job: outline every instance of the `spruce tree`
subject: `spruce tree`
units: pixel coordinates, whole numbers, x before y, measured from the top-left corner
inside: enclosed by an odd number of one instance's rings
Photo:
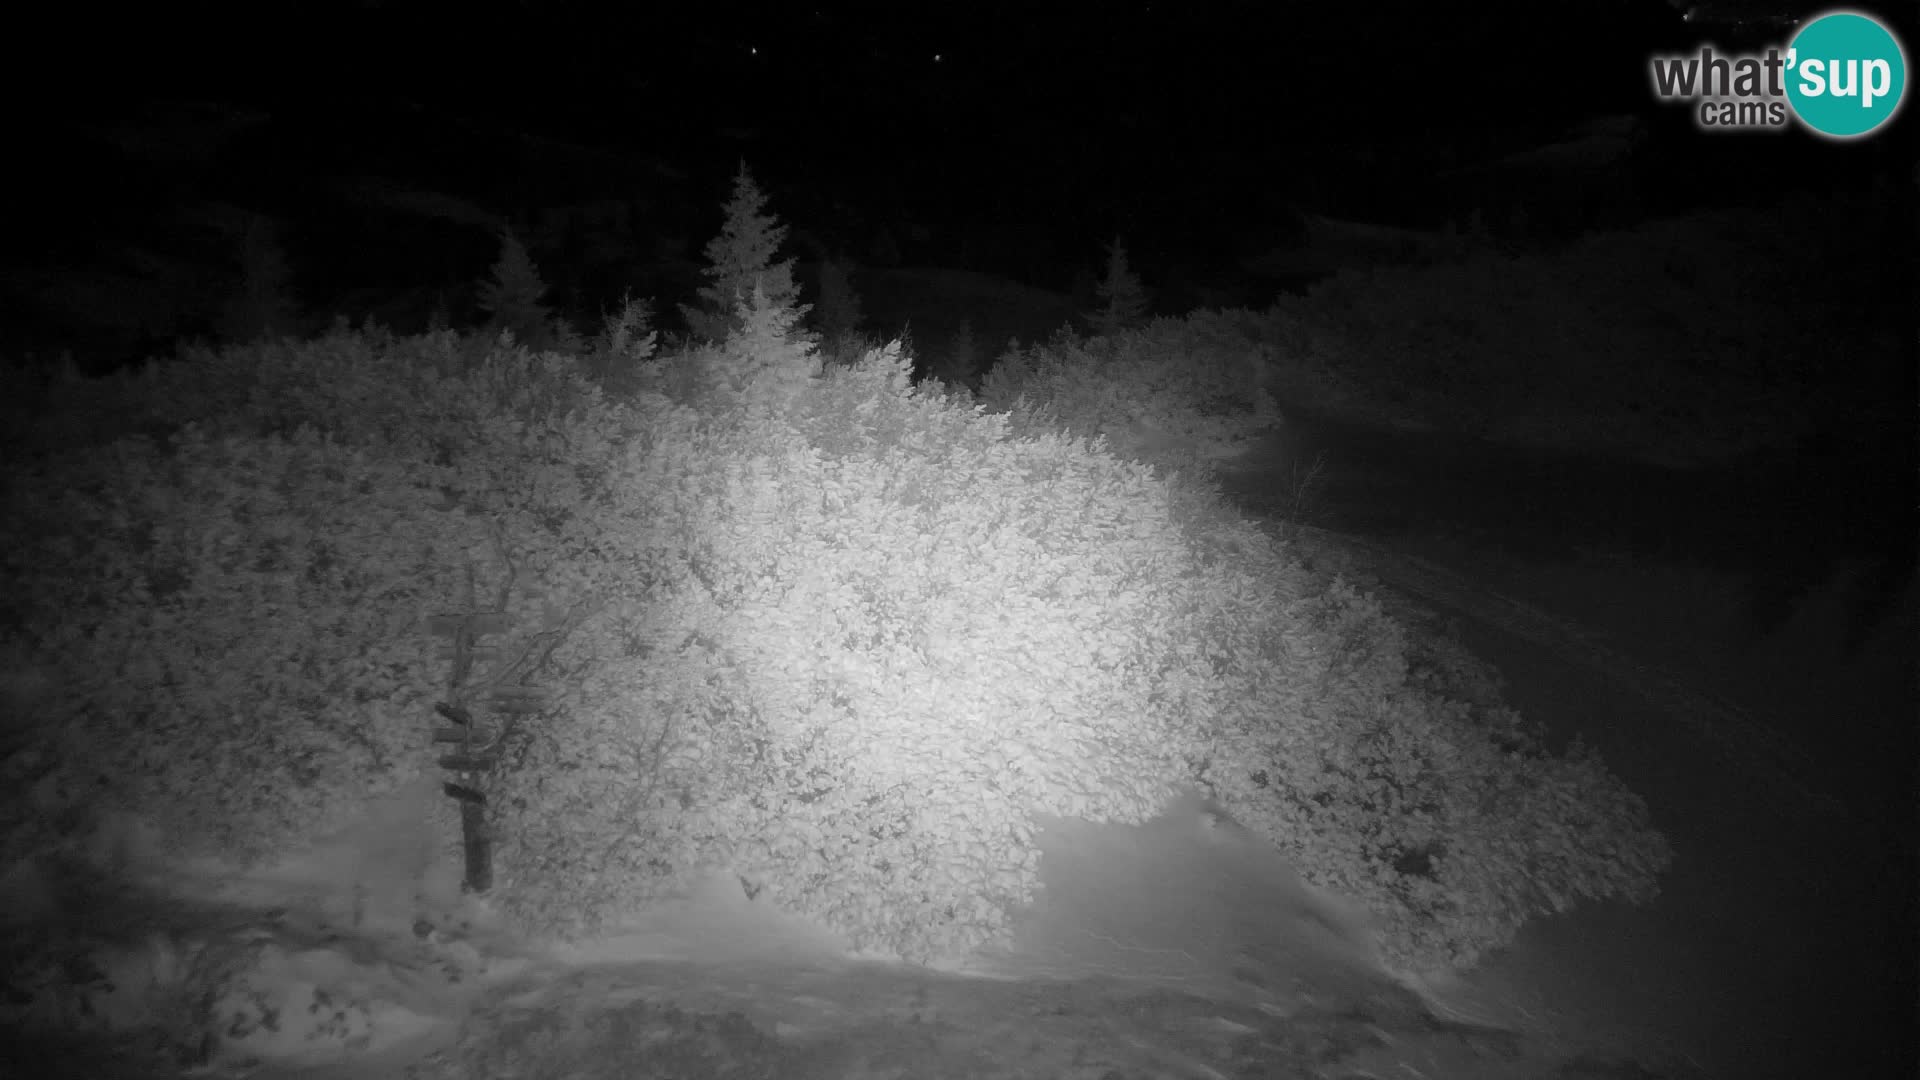
[[[822,364],[813,337],[800,326],[800,313],[790,305],[777,303],[756,283],[749,294],[736,307],[734,328],[714,358],[719,385],[750,405],[778,407],[792,400],[807,381],[821,374]]]
[[[597,373],[603,386],[617,393],[633,389],[643,366],[655,358],[659,343],[659,336],[652,326],[653,314],[650,300],[632,298],[630,293],[624,296],[620,308],[603,316],[603,330],[590,343],[589,355],[590,369]]]
[[[979,376],[980,364],[974,333],[970,319],[963,318],[954,331],[949,341],[945,358],[934,372],[936,378],[953,386],[971,388]]]
[[[535,351],[569,347],[573,344],[571,328],[554,321],[542,300],[548,289],[524,246],[510,230],[502,229],[501,234],[501,253],[478,289],[478,306],[490,317],[485,325],[488,332],[511,331],[516,341]]]
[[[799,304],[793,276],[793,259],[774,261],[789,230],[765,209],[768,201],[742,161],[720,233],[704,248],[708,264],[702,272],[711,282],[699,290],[700,305],[680,305],[693,338],[723,343],[739,324],[739,306],[748,301],[757,286],[769,305],[788,309],[803,317],[811,307]]]
[[[603,330],[593,343],[596,350],[612,363],[643,363],[653,358],[659,339],[653,328],[653,314],[651,302],[645,299],[635,299],[629,293],[624,295],[619,309],[604,316]]]
[[[1146,292],[1139,279],[1129,268],[1125,248],[1117,235],[1109,247],[1105,278],[1095,287],[1099,306],[1083,316],[1094,334],[1107,335],[1144,323],[1148,310]]]

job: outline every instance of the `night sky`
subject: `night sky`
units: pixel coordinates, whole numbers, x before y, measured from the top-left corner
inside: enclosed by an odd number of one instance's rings
[[[1243,258],[1288,242],[1303,211],[1428,230],[1479,211],[1498,221],[1519,206],[1543,229],[1605,227],[1778,187],[1866,174],[1897,152],[1891,138],[1845,149],[1763,135],[1705,145],[1680,111],[1655,106],[1647,91],[1646,56],[1699,41],[1667,0],[1572,0],[1549,5],[1385,3],[775,4],[654,6],[548,2],[457,5],[393,1],[248,7],[226,17],[68,5],[67,28],[12,43],[24,62],[10,68],[23,213],[0,264],[0,294],[15,311],[14,339],[44,350],[89,333],[109,352],[192,334],[207,292],[205,214],[183,208],[220,206],[273,217],[297,265],[306,303],[318,309],[372,291],[473,280],[496,246],[486,228],[374,219],[367,190],[404,188],[523,223],[546,207],[630,200],[651,261],[697,258],[740,162],[752,167],[778,214],[818,246],[860,258],[878,228],[898,231],[908,263],[959,265],[1060,289],[1119,232],[1148,276]],[[1601,117],[1628,118],[1659,152],[1639,154],[1627,178],[1520,178],[1486,171],[1509,154],[1573,137]],[[75,326],[72,274],[105,264],[111,272],[86,287],[124,296],[171,289],[178,302],[149,298],[89,329]],[[629,285],[671,292],[675,278],[633,266]]]

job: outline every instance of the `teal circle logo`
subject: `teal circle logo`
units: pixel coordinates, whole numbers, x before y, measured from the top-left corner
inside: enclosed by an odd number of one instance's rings
[[[1870,16],[1852,12],[1830,12],[1807,21],[1789,44],[1785,89],[1789,104],[1801,121],[1821,135],[1844,139],[1867,135],[1895,116],[1903,100],[1906,81],[1906,62],[1900,43],[1888,29]]]

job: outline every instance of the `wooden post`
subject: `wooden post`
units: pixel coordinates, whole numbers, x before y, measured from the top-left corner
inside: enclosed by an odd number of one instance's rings
[[[551,688],[507,682],[485,687],[483,695],[469,700],[465,687],[475,660],[498,658],[500,646],[479,644],[480,638],[507,634],[509,626],[504,610],[435,615],[428,620],[428,632],[450,640],[452,668],[449,684],[449,701],[435,704],[437,720],[430,737],[435,744],[455,744],[437,763],[455,776],[442,786],[447,795],[460,802],[464,863],[463,891],[480,895],[491,889],[491,839],[485,818],[486,798],[479,779],[498,765],[497,746],[503,732],[483,733],[476,711],[484,710],[497,716],[514,717],[543,712],[551,705]],[[507,679],[533,654],[532,647],[508,668]]]
[[[487,833],[484,817],[484,801],[475,799],[461,799],[461,813],[465,872],[463,882],[463,891],[475,894],[485,894],[491,887],[490,838]]]

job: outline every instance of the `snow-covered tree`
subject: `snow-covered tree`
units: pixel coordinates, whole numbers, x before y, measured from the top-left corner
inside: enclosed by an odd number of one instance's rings
[[[1104,335],[1143,323],[1148,313],[1147,294],[1138,276],[1131,271],[1121,239],[1117,235],[1108,250],[1105,278],[1095,287],[1099,306],[1083,315],[1093,333]]]
[[[660,335],[652,328],[653,313],[650,301],[635,298],[627,294],[618,309],[604,315],[602,331],[591,341],[587,356],[587,369],[596,375],[605,389],[618,393],[632,388],[643,367],[656,358]]]
[[[720,350],[725,382],[738,392],[742,401],[776,407],[790,400],[807,381],[819,375],[823,366],[813,337],[800,324],[801,313],[788,304],[776,303],[757,282],[750,293],[736,307],[734,328]]]
[[[614,361],[629,363],[640,363],[652,359],[658,344],[658,335],[653,328],[653,314],[651,302],[645,299],[636,299],[628,294],[623,297],[621,308],[605,315],[603,330],[594,342],[596,350]]]
[[[707,265],[702,271],[711,283],[699,289],[700,305],[680,305],[693,338],[716,342],[724,341],[739,324],[739,307],[758,287],[769,305],[793,310],[797,320],[811,309],[798,303],[798,291],[793,279],[793,259],[775,260],[789,230],[767,211],[768,198],[757,186],[743,161],[737,175],[721,232],[705,246]]]
[[[941,381],[955,387],[972,388],[980,374],[981,363],[971,320],[963,318],[948,341],[945,354],[934,367],[932,374]]]
[[[553,317],[542,300],[548,291],[525,247],[511,231],[503,229],[501,233],[501,251],[488,276],[478,287],[478,305],[489,317],[485,327],[488,332],[511,331],[515,340],[532,350],[571,349],[577,346],[572,328]]]

